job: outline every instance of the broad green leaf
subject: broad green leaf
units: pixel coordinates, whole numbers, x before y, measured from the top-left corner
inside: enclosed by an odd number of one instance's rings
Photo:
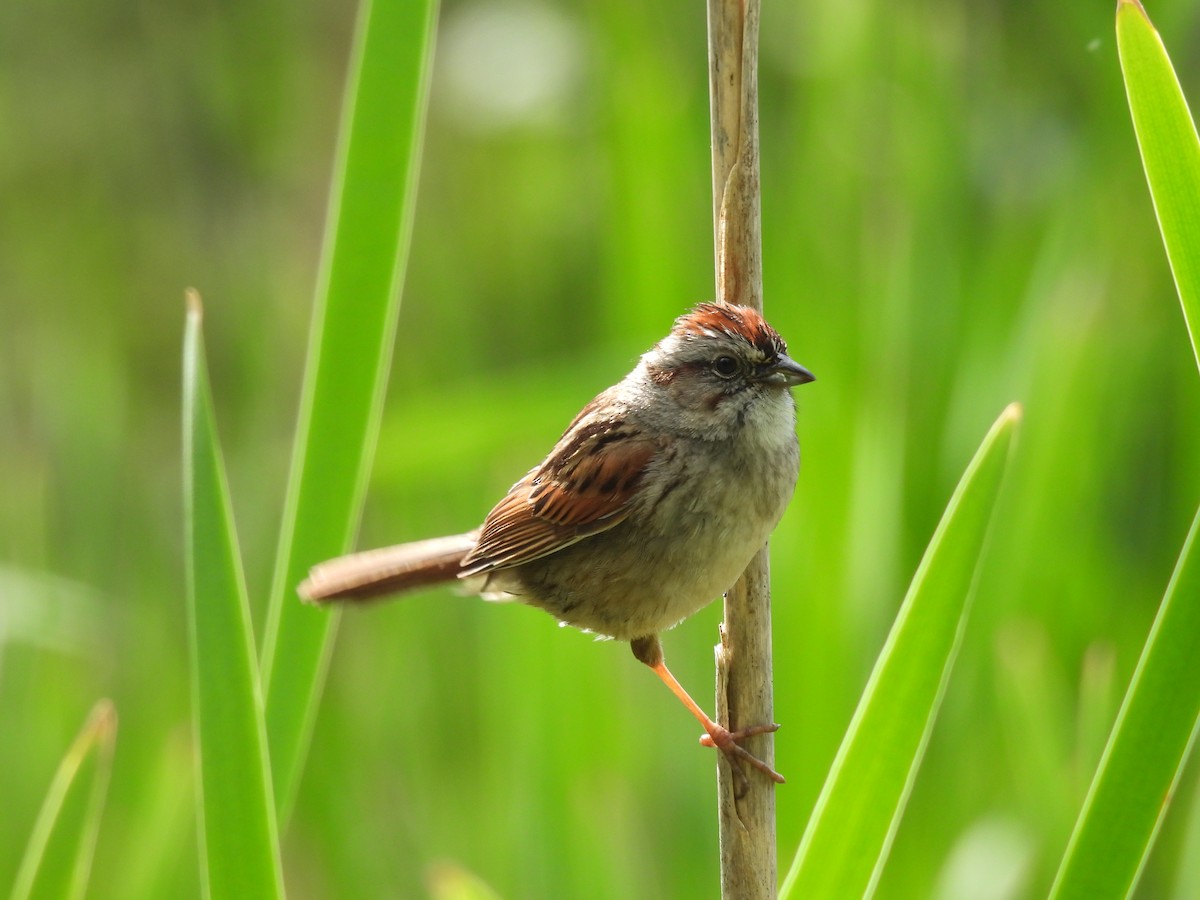
[[[1161,38],[1136,0],[1119,0],[1116,19],[1117,43],[1134,127],[1158,221],[1184,314],[1194,352],[1200,365],[1200,155],[1200,143],[1190,111]]]
[[[373,454],[393,342],[413,208],[437,0],[363,0],[345,100],[338,157],[328,215],[295,446],[262,655],[272,765],[280,808],[286,816],[303,765],[333,637],[336,613],[300,604],[294,589],[311,565],[347,550],[355,534]]]
[[[83,897],[87,888],[93,852],[108,786],[117,727],[116,711],[110,701],[102,700],[94,706],[85,724],[58,767],[34,827],[17,875],[12,895],[13,900],[60,900]]]
[[[1127,897],[1137,882],[1200,726],[1200,680],[1196,675],[1196,661],[1200,656],[1200,553],[1195,550],[1200,523],[1198,512],[1151,630],[1078,819],[1050,896],[1059,900]]]
[[[197,742],[198,788],[202,873],[205,897],[282,897],[283,893],[274,802],[267,756],[261,687],[255,655],[248,602],[222,458],[219,450],[203,351],[200,299],[190,292],[184,348],[184,500],[194,728]]]
[[[880,875],[928,739],[957,652],[965,622],[974,579],[1020,415],[1020,407],[1011,404],[993,425],[960,481],[933,536],[867,684],[817,802],[796,855],[779,893],[782,898],[861,897],[872,893]]]

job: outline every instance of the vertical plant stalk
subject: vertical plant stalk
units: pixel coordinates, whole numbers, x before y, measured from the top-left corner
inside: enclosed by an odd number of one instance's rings
[[[720,301],[762,309],[762,288],[757,95],[758,0],[708,0],[708,15],[716,276],[717,296]],[[717,677],[716,719],[731,730],[772,722],[772,673],[768,555],[765,546],[755,557],[740,580],[726,595],[720,643],[716,649]],[[723,755],[718,753],[718,799],[722,897],[751,900],[776,896],[775,784],[753,772],[739,778]],[[769,765],[773,764],[773,737],[768,733],[746,740],[746,748]]]

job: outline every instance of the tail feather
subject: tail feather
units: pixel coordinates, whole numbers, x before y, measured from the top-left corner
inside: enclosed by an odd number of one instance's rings
[[[478,541],[478,531],[464,534],[438,538],[355,553],[318,564],[311,569],[308,578],[298,586],[299,597],[310,602],[325,602],[335,600],[365,600],[456,580],[461,569],[462,560]]]

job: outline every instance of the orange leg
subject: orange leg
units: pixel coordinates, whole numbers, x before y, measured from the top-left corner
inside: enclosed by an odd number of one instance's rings
[[[761,760],[751,754],[737,743],[741,739],[778,730],[779,724],[756,726],[732,732],[711,719],[690,696],[665,665],[660,642],[656,636],[632,640],[631,646],[635,656],[654,671],[701,724],[706,733],[700,740],[702,744],[720,749],[731,760],[738,759],[756,768],[777,783],[785,783],[785,779]]]

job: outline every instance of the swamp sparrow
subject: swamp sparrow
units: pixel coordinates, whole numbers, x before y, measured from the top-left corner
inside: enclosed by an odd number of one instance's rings
[[[703,725],[708,742],[780,782],[784,779],[736,743],[741,737],[776,730],[771,724],[732,733],[708,717],[667,669],[658,636],[730,588],[780,520],[797,482],[799,459],[794,401],[788,389],[814,380],[813,374],[787,356],[785,342],[757,311],[744,307],[704,302],[676,320],[669,334],[644,355],[630,374],[586,405],[544,460],[515,484],[475,531],[352,554],[315,566],[298,591],[306,601],[359,600],[457,580],[468,591],[493,599],[513,598],[548,611],[563,623],[630,643],[635,657],[652,668]]]

